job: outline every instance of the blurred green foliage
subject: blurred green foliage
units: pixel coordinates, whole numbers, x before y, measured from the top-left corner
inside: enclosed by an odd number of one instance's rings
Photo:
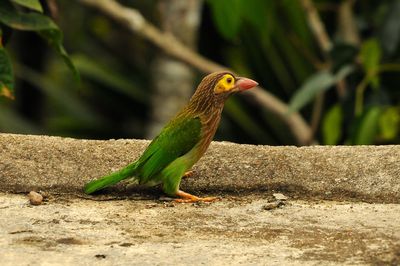
[[[350,144],[387,144],[400,142],[400,73],[400,0],[356,1],[351,13],[354,25],[339,22],[341,6],[348,0],[313,0],[333,46],[328,54],[324,54],[308,24],[307,15],[299,0],[207,0],[204,4],[198,44],[200,54],[229,67],[242,75],[254,78],[265,88],[289,105],[288,114],[298,110],[314,129],[316,142],[327,145]],[[0,1],[0,26],[1,30],[0,53],[0,95],[9,97],[0,97],[0,131],[5,132],[46,134],[90,138],[142,138],[149,118],[149,100],[152,96],[151,81],[155,78],[149,70],[157,48],[137,36],[133,35],[111,19],[82,5],[78,1],[56,0],[57,10],[46,5],[47,1],[23,0]],[[227,104],[217,138],[239,142],[279,145],[295,143],[294,137],[281,121],[246,97],[234,97]],[[158,25],[157,1],[140,1],[127,0],[119,2],[139,10],[147,20]],[[353,36],[358,38],[358,42],[351,41],[341,32],[343,25],[354,26]],[[36,32],[56,49],[51,49],[29,31]],[[77,83],[75,67],[82,77]],[[317,108],[316,99],[323,100]],[[63,44],[71,56],[66,55]],[[37,22],[33,28],[31,20]],[[59,27],[65,36],[64,41]],[[15,93],[15,100],[10,99]]]
[[[37,33],[47,40],[50,45],[56,50],[59,55],[61,55],[68,67],[73,71],[76,78],[79,79],[79,75],[64,48],[62,44],[63,38],[62,32],[56,24],[49,18],[41,13],[42,9],[39,0],[14,0],[12,1],[4,1],[0,2],[0,21],[4,26],[2,27],[7,27],[13,30],[32,31]],[[17,9],[21,6],[37,12],[23,12]],[[7,89],[11,90],[13,86],[8,86]],[[15,7],[11,2],[16,2]],[[7,78],[11,80],[13,79]]]

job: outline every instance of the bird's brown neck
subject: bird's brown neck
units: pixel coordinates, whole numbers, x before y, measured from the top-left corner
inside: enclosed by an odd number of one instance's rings
[[[206,151],[214,136],[220,121],[222,112],[226,98],[226,96],[219,95],[215,95],[212,91],[208,90],[200,90],[198,89],[192,97],[189,102],[187,106],[187,112],[191,113],[191,116],[195,116],[200,118],[202,123],[202,132],[203,136],[201,142],[199,145],[200,148],[199,153],[200,157]]]
[[[227,98],[227,95],[215,95],[212,89],[215,85],[215,80],[206,81],[208,80],[203,80],[203,81],[196,90],[189,102],[187,107],[193,112],[197,114],[201,114],[207,116],[213,115],[215,113],[221,113],[225,102]]]

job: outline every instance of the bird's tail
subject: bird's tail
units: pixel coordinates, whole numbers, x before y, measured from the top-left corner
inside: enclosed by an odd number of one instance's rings
[[[99,190],[115,184],[127,178],[132,177],[135,173],[137,167],[137,163],[135,162],[133,163],[132,163],[120,170],[112,173],[108,175],[101,177],[100,179],[94,180],[86,184],[84,188],[84,192],[87,194],[91,194]]]

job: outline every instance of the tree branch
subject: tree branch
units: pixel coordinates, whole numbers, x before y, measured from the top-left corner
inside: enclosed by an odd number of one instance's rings
[[[301,4],[305,12],[308,23],[314,35],[320,49],[326,62],[326,65],[330,66],[331,62],[329,53],[332,48],[332,42],[320,17],[317,10],[314,5],[312,0],[300,0],[300,4]],[[317,94],[315,99],[312,113],[311,124],[311,130],[310,140],[314,138],[314,136],[318,129],[322,114],[324,95],[324,91]],[[340,91],[338,89],[338,94]]]
[[[223,70],[228,70],[229,68],[209,60],[185,46],[171,34],[167,32],[163,32],[151,24],[142,16],[140,12],[132,8],[128,8],[121,5],[117,2],[113,0],[77,0],[86,5],[95,8],[117,21],[134,33],[146,39],[161,49],[168,54],[188,64],[205,73],[208,73]],[[276,97],[261,88],[256,88],[247,92],[246,95],[251,97],[270,112],[276,115],[285,122],[296,139],[299,145],[305,145],[309,144],[311,133],[311,129],[302,117],[298,113],[288,114],[288,106]]]
[[[361,38],[357,26],[356,20],[354,16],[353,9],[354,5],[356,1],[354,0],[345,0],[340,3],[338,13],[338,31],[341,37],[344,41],[353,45],[359,47],[361,43]]]
[[[308,22],[309,25],[316,39],[321,50],[326,58],[327,60],[329,57],[329,53],[332,47],[332,43],[329,36],[326,31],[325,27],[318,13],[318,12],[313,3],[312,0],[300,0],[300,2],[302,6],[305,11]]]

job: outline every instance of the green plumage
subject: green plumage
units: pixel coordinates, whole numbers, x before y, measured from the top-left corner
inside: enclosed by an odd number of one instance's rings
[[[130,177],[134,177],[138,179],[140,184],[156,185],[165,181],[164,191],[170,195],[174,195],[176,191],[174,184],[179,186],[180,180],[184,173],[191,168],[195,161],[196,153],[195,149],[201,137],[201,123],[199,117],[189,117],[180,115],[168,123],[161,132],[151,143],[142,155],[137,161],[118,171],[94,181],[89,182],[84,189],[85,193],[89,194],[106,187],[117,183],[122,180]],[[180,167],[172,171],[170,165],[179,158]],[[188,154],[193,155],[186,158],[184,156]],[[192,153],[188,152],[193,149]]]

